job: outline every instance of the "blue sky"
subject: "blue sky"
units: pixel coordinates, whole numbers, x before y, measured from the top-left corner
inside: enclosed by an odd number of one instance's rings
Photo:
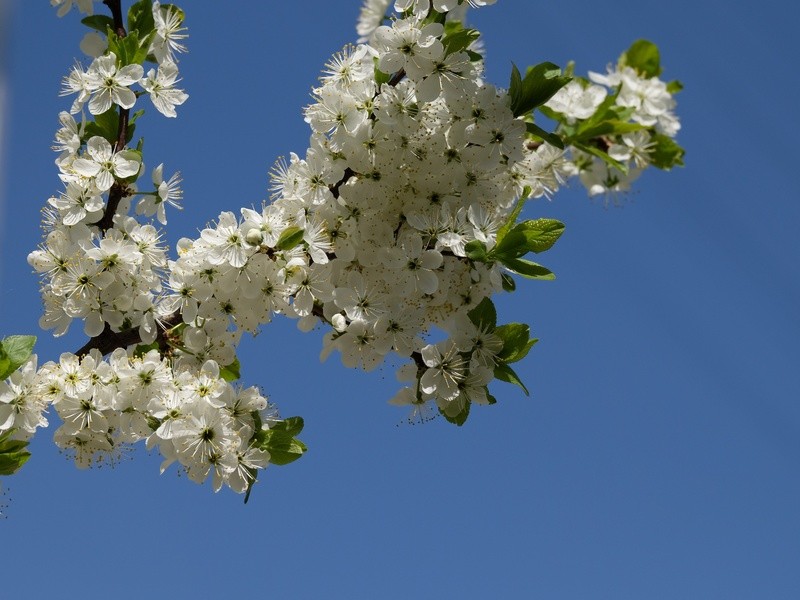
[[[526,216],[561,218],[568,227],[558,246],[540,258],[559,275],[555,282],[527,282],[497,302],[503,321],[527,321],[541,341],[518,368],[533,396],[499,382],[492,390],[499,404],[474,411],[462,429],[438,420],[422,426],[401,425],[405,413],[385,403],[398,387],[391,367],[368,374],[344,369],[336,356],[319,364],[320,334],[301,334],[292,321],[278,320],[242,347],[243,379],[262,386],[285,415],[302,414],[309,454],[292,466],[268,468],[246,507],[237,495],[197,486],[171,472],[158,476],[159,458],[139,451],[113,469],[78,471],[57,452],[48,429],[35,437],[31,462],[5,482],[8,519],[0,520],[5,597],[212,597],[221,593],[298,598],[800,598],[800,281],[796,240],[800,216],[795,185],[798,88],[792,41],[800,11],[791,1],[736,2],[676,0],[670,3],[504,0],[472,14],[472,23],[484,32],[489,80],[505,86],[512,61],[519,65],[576,60],[577,71],[601,70],[638,37],[660,45],[666,78],[684,82],[678,101],[687,166],[669,173],[646,173],[619,209],[590,201],[578,185],[526,208]],[[150,109],[136,129],[145,136],[145,162],[184,173],[186,210],[170,217],[170,239],[193,234],[221,211],[257,204],[266,197],[267,171],[277,156],[304,152],[309,132],[300,111],[325,59],[354,36],[358,2],[202,2],[187,6],[190,52],[180,63],[189,100],[170,121]],[[83,33],[76,12],[59,21],[47,2],[0,0],[12,6],[7,61],[8,94],[0,200],[0,334],[35,333],[41,302],[25,256],[39,242],[39,209],[59,185],[49,145],[67,100],[56,95]],[[37,351],[44,360],[84,343],[79,326],[59,340],[42,331]]]

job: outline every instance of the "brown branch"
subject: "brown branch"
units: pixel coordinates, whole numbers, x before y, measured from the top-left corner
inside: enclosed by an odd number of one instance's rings
[[[125,29],[121,5],[121,0],[103,0],[103,3],[110,9],[114,23],[114,27],[116,34],[120,37],[124,37],[128,34]]]
[[[117,348],[126,348],[132,345],[140,344],[142,340],[137,327],[118,332],[113,332],[107,323],[104,330],[100,335],[91,339],[75,353],[79,358],[87,355],[91,350],[96,349],[103,355],[109,354]],[[180,311],[175,311],[157,323],[160,328],[156,340],[162,348],[166,348],[166,335],[168,330],[182,322]]]
[[[127,195],[128,189],[126,185],[116,181],[110,190],[107,204],[101,219],[94,224],[104,233],[113,226],[113,219],[120,202]],[[120,107],[119,113],[117,139],[113,151],[117,153],[124,149],[127,143],[130,110]],[[104,4],[111,10],[115,32],[121,39],[127,35],[124,24],[121,5],[121,0],[102,0]]]

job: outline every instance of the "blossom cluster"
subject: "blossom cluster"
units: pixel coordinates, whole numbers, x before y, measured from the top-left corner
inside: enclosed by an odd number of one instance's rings
[[[44,410],[52,404],[62,422],[54,435],[56,444],[74,457],[76,464],[83,468],[119,457],[128,445],[145,440],[149,448],[157,446],[164,457],[162,471],[177,460],[193,481],[201,482],[212,476],[214,490],[226,485],[238,492],[245,492],[255,477],[255,470],[266,468],[270,453],[249,444],[257,429],[267,426],[276,413],[256,388],[236,388],[222,378],[217,364],[207,360],[199,370],[177,369],[155,349],[140,355],[119,348],[105,361],[96,350],[80,358],[71,352],[62,354],[58,363],[49,361],[38,369],[35,355],[5,382],[0,382],[0,432],[13,428],[21,439],[29,438],[38,427],[47,426]]]
[[[545,105],[561,123],[568,134],[586,131],[598,123],[598,116],[608,116],[616,120],[615,125],[596,132],[595,147],[570,147],[570,175],[578,175],[590,196],[615,194],[629,191],[631,185],[654,160],[659,160],[658,153],[659,138],[671,147],[671,156],[654,166],[668,169],[674,164],[679,164],[681,151],[669,141],[677,135],[681,125],[674,111],[676,104],[673,93],[680,90],[679,83],[668,84],[652,73],[638,71],[621,61],[604,74],[589,72],[589,80],[575,79],[557,92]]]
[[[242,209],[240,217],[226,212],[196,240],[182,240],[179,259],[170,265],[170,293],[166,305],[182,312],[192,355],[224,361],[231,353],[241,330],[253,332],[275,312],[298,318],[304,330],[321,321],[332,327],[325,337],[322,357],[337,349],[345,366],[372,370],[391,353],[410,360],[413,384],[399,393],[393,401],[415,405],[434,403],[446,414],[459,414],[469,402],[488,403],[487,389],[503,342],[490,331],[477,327],[467,315],[479,302],[502,289],[502,265],[477,262],[467,257],[466,246],[477,239],[490,248],[526,186],[537,196],[553,192],[561,179],[562,152],[548,144],[527,144],[525,123],[512,114],[506,92],[482,81],[482,60],[464,51],[449,51],[443,43],[444,25],[427,21],[428,3],[399,3],[404,15],[372,32],[371,43],[346,48],[331,59],[304,115],[312,130],[310,147],[303,158],[293,154],[273,169],[273,202],[259,210]],[[435,330],[445,335],[440,342],[427,341]]]
[[[182,238],[172,259],[158,225],[166,225],[166,205],[178,206],[182,196],[178,174],[165,180],[161,164],[153,171],[151,191],[137,189],[143,169],[141,146],[130,148],[138,98],[146,93],[161,114],[172,118],[188,96],[174,85],[179,81],[176,54],[184,50],[183,11],[171,5],[141,0],[132,7],[127,21],[140,27],[123,36],[109,28],[106,37],[87,45],[99,50],[88,68],[76,64],[64,81],[64,95],[76,95],[70,111],[61,113],[54,149],[64,190],[45,208],[45,240],[28,258],[42,279],[43,327],[62,335],[74,319],[81,320],[90,344],[38,368],[35,356],[0,387],[0,433],[13,428],[22,439],[48,423],[43,412],[52,404],[62,422],[54,438],[82,467],[117,455],[122,447],[143,440],[164,455],[164,468],[175,461],[195,480],[245,493],[268,463],[293,461],[305,449],[256,388],[241,389],[229,383],[238,376],[237,346],[244,332],[255,334],[278,313],[297,319],[302,330],[326,326],[321,358],[338,351],[345,366],[370,371],[390,359],[399,363],[398,378],[406,385],[390,401],[410,407],[413,418],[439,413],[452,422],[463,424],[471,405],[495,403],[487,386],[496,378],[524,387],[508,364],[524,357],[532,345],[527,324],[497,325],[492,295],[514,287],[512,275],[549,280],[553,273],[522,256],[551,248],[564,226],[553,220],[516,221],[526,198],[550,197],[570,176],[579,175],[592,193],[619,189],[653,158],[657,136],[673,137],[679,129],[670,92],[655,76],[624,65],[593,80],[612,89],[569,78],[545,64],[503,90],[484,81],[480,34],[462,25],[466,8],[493,4],[495,0],[366,0],[358,25],[361,42],[332,56],[303,114],[312,134],[306,153],[279,160],[272,169],[271,200],[260,207],[222,213],[195,238]],[[532,123],[537,107],[560,124],[554,135]],[[73,1],[51,0],[65,14]],[[92,2],[77,0],[78,9],[91,13]],[[158,66],[144,75],[147,60]]]
[[[153,13],[140,20],[151,32],[130,32],[124,39],[110,32],[100,52],[86,69],[76,64],[64,80],[63,93],[77,95],[69,112],[61,112],[54,150],[60,153],[56,161],[65,190],[49,200],[45,212],[46,240],[28,256],[30,264],[41,274],[45,312],[40,324],[62,335],[74,319],[82,320],[85,334],[94,339],[105,332],[136,331],[136,342],[114,350],[105,360],[98,351],[62,354],[59,363],[49,362],[37,369],[36,355],[0,386],[0,432],[13,429],[17,438],[26,439],[47,422],[43,412],[52,405],[63,423],[54,434],[57,445],[72,455],[80,467],[114,459],[128,445],[144,439],[149,448],[157,447],[165,459],[161,470],[177,461],[193,481],[201,482],[211,475],[215,491],[224,485],[244,493],[269,461],[270,453],[253,442],[278,416],[256,388],[235,388],[213,360],[194,362],[175,359],[168,350],[162,317],[168,250],[154,220],[166,225],[166,204],[177,206],[182,197],[178,174],[164,181],[162,164],[153,170],[153,191],[138,191],[136,182],[142,169],[141,151],[125,148],[137,114],[130,114],[140,95],[147,94],[160,113],[171,118],[188,96],[174,85],[178,80],[176,53],[185,51],[181,10],[155,1],[149,7]],[[120,47],[129,59],[137,53],[158,65],[145,75],[141,63],[126,64],[112,49]],[[79,8],[90,13],[91,4],[79,3]],[[71,5],[62,3],[61,14]]]

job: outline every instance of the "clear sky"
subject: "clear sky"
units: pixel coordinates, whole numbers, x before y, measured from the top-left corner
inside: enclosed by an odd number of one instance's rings
[[[562,240],[541,260],[559,276],[555,282],[522,282],[516,293],[497,300],[503,321],[528,321],[541,341],[518,369],[532,392],[530,399],[510,385],[494,384],[498,405],[476,409],[462,429],[438,419],[423,426],[402,425],[406,413],[385,403],[398,387],[391,367],[370,374],[344,369],[335,355],[320,365],[320,333],[301,334],[292,321],[278,320],[242,349],[243,380],[261,385],[286,415],[303,415],[309,453],[291,466],[267,468],[246,507],[238,495],[197,486],[172,471],[158,475],[159,458],[139,451],[114,469],[80,471],[59,455],[46,429],[32,443],[33,458],[15,478],[4,480],[7,519],[0,520],[1,598],[193,598],[245,596],[298,598],[797,599],[800,595],[800,298],[796,137],[800,127],[795,39],[800,10],[793,1],[675,0],[671,3],[503,0],[472,14],[471,22],[486,34],[488,80],[505,86],[511,64],[576,61],[578,72],[601,70],[638,37],[658,43],[667,79],[678,78],[686,87],[677,99],[687,166],[670,173],[646,173],[619,209],[588,200],[580,185],[526,207],[526,217],[557,217],[568,225]],[[180,63],[189,100],[170,121],[150,109],[140,122],[147,164],[184,173],[186,210],[169,218],[170,240],[193,234],[221,211],[259,204],[266,197],[267,171],[277,156],[305,151],[309,132],[300,112],[326,58],[354,37],[358,1],[250,2],[186,2],[190,52]],[[0,335],[36,332],[41,300],[25,257],[39,241],[39,209],[60,186],[49,146],[68,99],[58,97],[61,78],[77,56],[83,31],[75,11],[60,21],[45,0],[23,0],[12,4],[1,215]],[[61,340],[42,332],[37,350],[43,361],[84,343],[79,326]]]

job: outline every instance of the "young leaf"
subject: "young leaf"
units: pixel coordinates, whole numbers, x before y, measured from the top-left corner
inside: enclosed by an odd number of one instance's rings
[[[629,66],[636,70],[638,73],[647,77],[657,77],[661,72],[660,59],[658,47],[654,43],[641,39],[634,42],[628,50],[621,55],[620,62],[623,66]]]
[[[520,116],[528,113],[549,100],[555,93],[569,82],[572,78],[563,76],[560,67],[548,61],[529,68],[523,80],[516,66],[512,64],[512,74],[509,92],[511,100],[511,109],[514,116]]]
[[[516,289],[516,284],[512,276],[507,273],[501,273],[501,279],[503,290],[507,292],[514,292]]]
[[[477,306],[467,313],[472,323],[477,327],[491,332],[495,330],[497,318],[496,308],[489,297],[485,297]]]
[[[553,280],[557,277],[550,270],[534,262],[518,258],[511,258],[501,261],[508,269],[529,279],[548,280]]]
[[[453,415],[448,414],[447,411],[440,408],[439,411],[442,416],[449,422],[458,426],[462,426],[466,421],[469,415],[471,402],[467,401],[462,409],[457,413]]]
[[[293,417],[273,423],[269,429],[260,431],[256,437],[256,443],[258,447],[270,453],[270,463],[278,465],[284,465],[299,459],[307,449],[306,445],[294,437],[303,429],[303,420],[299,417]]]
[[[92,15],[82,19],[81,23],[104,34],[106,34],[109,29],[114,29],[114,22],[111,17],[104,15]]]
[[[526,201],[530,195],[532,190],[530,186],[525,186],[520,196],[516,202],[514,208],[507,218],[503,226],[499,228],[496,237],[496,243],[500,243],[505,236],[511,229],[514,225]]]
[[[516,385],[522,388],[526,395],[530,397],[530,393],[513,369],[504,363],[499,363],[494,370],[494,377],[502,381]]]
[[[472,29],[464,29],[463,28],[447,33],[441,40],[444,47],[446,56],[457,52],[464,51],[475,41],[480,37],[480,33],[476,30]]]
[[[287,227],[282,233],[276,243],[275,248],[278,250],[284,251],[292,249],[302,242],[304,233],[304,230],[298,227]]]
[[[504,362],[514,362],[520,358],[515,358],[524,351],[528,345],[530,334],[530,329],[527,324],[517,323],[512,323],[498,326],[493,332],[503,341],[503,348],[497,355],[498,359]]]
[[[476,262],[487,262],[488,256],[486,245],[479,240],[472,240],[465,245],[465,253],[467,258]]]
[[[548,143],[551,145],[563,150],[565,148],[564,143],[560,136],[554,133],[548,132],[535,124],[528,122],[526,125],[527,132],[531,135],[540,140]]]
[[[84,139],[85,141],[94,136],[99,136],[104,138],[112,145],[116,143],[118,135],[119,114],[114,106],[107,111],[101,114],[95,115],[95,120],[87,123],[84,129]]]
[[[27,335],[14,335],[4,338],[0,343],[0,380],[4,380],[27,362],[31,355],[33,347],[36,341],[36,337]]]
[[[652,165],[663,170],[669,170],[675,166],[684,166],[683,157],[686,151],[671,138],[662,134],[655,134],[652,138],[653,145],[649,152]]]
[[[223,367],[220,367],[220,377],[226,381],[230,382],[238,380],[240,377],[240,363],[237,357],[232,363]]]
[[[25,450],[29,441],[19,440],[11,440],[10,437],[15,430],[11,429],[0,435],[0,475],[11,475],[20,469],[31,456],[29,452]]]
[[[127,24],[128,31],[137,31],[140,38],[147,36],[155,27],[154,19],[152,9],[152,2],[149,0],[141,0],[131,5],[128,11]]]
[[[540,218],[535,220],[527,220],[515,226],[512,232],[516,232],[520,233],[525,237],[527,250],[531,252],[538,253],[544,252],[553,246],[563,233],[565,227],[563,223],[557,220],[553,219]]]
[[[671,94],[675,94],[683,90],[684,86],[679,80],[674,80],[669,82],[666,87],[667,91]]]

